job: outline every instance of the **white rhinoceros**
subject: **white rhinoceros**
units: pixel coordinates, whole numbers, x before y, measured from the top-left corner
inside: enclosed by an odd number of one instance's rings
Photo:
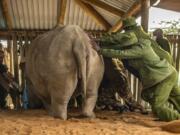
[[[83,94],[84,99],[82,115],[89,117],[96,117],[93,111],[96,103],[97,98],[98,88],[102,79],[104,71],[104,67],[103,58],[93,49],[89,38],[85,32],[81,28],[77,26],[69,25],[70,26],[59,27],[36,38],[28,48],[26,60],[26,70],[28,79],[30,80],[34,88],[35,88],[33,92],[38,98],[40,98],[44,105],[54,117],[57,117],[63,119],[67,119],[67,106],[70,99],[78,85]]]

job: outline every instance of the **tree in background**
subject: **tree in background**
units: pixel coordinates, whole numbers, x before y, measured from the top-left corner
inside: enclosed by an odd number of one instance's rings
[[[164,34],[168,35],[171,34],[176,35],[180,35],[180,19],[176,20],[168,21],[162,21],[161,20],[160,25],[162,25],[162,28],[164,32]]]

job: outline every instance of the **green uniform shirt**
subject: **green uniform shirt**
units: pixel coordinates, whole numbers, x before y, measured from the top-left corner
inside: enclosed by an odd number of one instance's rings
[[[167,52],[160,47],[156,41],[152,40],[150,36],[143,30],[141,26],[137,26],[135,27],[131,30],[127,31],[128,32],[134,32],[138,39],[143,38],[143,39],[147,39],[151,41],[151,46],[155,52],[161,59],[165,59],[172,65],[174,65],[172,56]]]
[[[165,59],[160,59],[160,57],[156,54],[151,46],[151,41],[149,40],[139,39],[139,42],[133,45],[128,49],[121,49],[123,50],[117,49],[119,50],[111,49],[101,49],[101,54],[107,57],[113,57],[123,59],[128,59],[129,65],[139,72],[139,78],[142,82],[144,89],[151,87],[165,79],[168,76],[175,70]],[[116,45],[119,46],[121,45]]]
[[[157,38],[156,41],[160,46],[160,47],[171,54],[171,46],[168,40],[169,39],[167,39],[163,37],[161,38]]]

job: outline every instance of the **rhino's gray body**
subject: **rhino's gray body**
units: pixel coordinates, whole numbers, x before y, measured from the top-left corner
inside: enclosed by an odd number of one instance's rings
[[[93,117],[94,115],[93,111],[96,102],[98,89],[103,76],[104,68],[103,60],[92,47],[89,40],[88,36],[77,26],[66,26],[62,28],[57,28],[54,30],[40,36],[33,41],[31,46],[28,49],[26,60],[26,69],[28,77],[35,89],[33,92],[42,101],[45,106],[51,113],[54,117],[58,117],[63,119],[67,119],[67,105],[76,88],[78,83],[79,83],[81,87],[80,89],[83,93],[84,97],[83,114],[88,117]]]

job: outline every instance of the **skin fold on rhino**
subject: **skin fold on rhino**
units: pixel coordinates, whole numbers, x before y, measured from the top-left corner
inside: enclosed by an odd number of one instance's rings
[[[77,26],[69,25],[70,26],[59,27],[36,38],[28,48],[26,58],[26,69],[27,77],[33,86],[34,90],[33,92],[43,103],[43,104],[52,116],[57,117],[63,119],[67,119],[67,105],[77,86],[77,84],[80,84],[80,89],[83,94],[83,106],[82,112],[83,116],[90,117],[96,117],[93,111],[96,103],[98,91],[99,86],[103,76],[104,70],[104,65],[102,57],[92,48],[89,37],[87,35],[81,28]]]

